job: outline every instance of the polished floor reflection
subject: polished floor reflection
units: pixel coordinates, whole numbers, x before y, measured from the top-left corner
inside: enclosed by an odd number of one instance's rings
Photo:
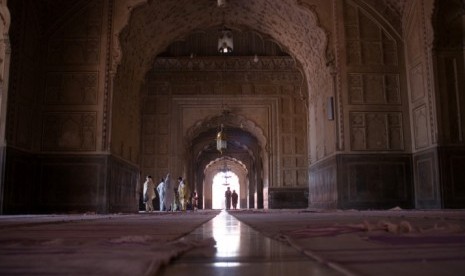
[[[206,247],[195,249],[182,256],[164,269],[160,274],[165,276],[176,275],[287,275],[341,275],[327,267],[313,261],[285,244],[266,237],[242,223],[225,211],[223,211],[212,220],[204,224],[183,239],[198,241],[204,241],[213,238],[216,242],[215,248]]]

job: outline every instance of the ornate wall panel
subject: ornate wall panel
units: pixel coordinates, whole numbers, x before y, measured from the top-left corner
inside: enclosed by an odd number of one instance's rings
[[[339,208],[365,208],[369,206],[371,208],[388,208],[398,206],[405,208],[411,208],[413,205],[413,191],[411,175],[411,160],[409,155],[342,155],[338,156],[338,162],[340,168],[338,172],[341,178],[338,184],[338,202]]]
[[[119,212],[135,212],[137,209],[137,199],[136,188],[139,176],[139,170],[134,166],[117,159],[110,156],[97,156],[67,155],[60,156],[44,155],[39,156],[40,164],[40,169],[36,178],[42,183],[37,193],[38,208],[39,212],[81,212],[92,211],[100,213]]]
[[[141,130],[142,140],[142,166],[143,175],[164,176],[169,170],[170,155],[168,155],[170,151],[170,127],[171,116],[169,115],[170,109],[170,94],[172,90],[170,82],[162,82],[156,81],[150,83],[145,91],[144,102],[144,107],[142,111],[142,126]]]
[[[402,150],[404,149],[402,133],[402,112],[351,112],[350,115],[351,139],[351,150]]]
[[[31,3],[20,1],[9,1],[8,4],[11,14],[12,21],[9,35],[11,42],[11,62],[9,82],[8,99],[6,113],[6,124],[5,135],[9,145],[14,146],[31,151],[35,149],[32,141],[41,137],[38,137],[37,125],[39,125],[40,116],[33,114],[39,110],[39,102],[38,98],[41,94],[39,82],[42,76],[42,72],[40,67],[42,56],[40,50],[42,39],[41,34],[45,32],[39,13],[37,2]],[[6,96],[6,91],[1,95]]]
[[[423,105],[413,110],[413,124],[414,136],[415,148],[418,149],[423,148],[429,145],[428,136],[428,121],[426,106]]]
[[[119,159],[114,158],[110,156],[108,160],[109,167],[107,181],[106,181],[108,197],[108,206],[101,206],[101,208],[105,207],[105,212],[111,213],[120,212],[138,212],[138,205],[133,203],[139,202],[139,195],[137,192],[137,185],[141,185],[140,172],[139,168],[138,168],[132,164],[129,164]]]
[[[337,167],[336,158],[330,158],[316,165],[311,167],[310,172],[310,183],[309,196],[308,201],[309,207],[316,208],[337,208],[337,201],[338,197],[337,192]]]
[[[98,94],[98,72],[87,72],[89,73],[79,72],[74,73],[66,72],[49,72],[47,76],[45,98],[45,103],[51,105],[62,104],[81,105],[79,104],[88,105],[93,105],[97,104]]]
[[[411,102],[413,103],[418,101],[419,100],[423,100],[425,96],[425,91],[424,87],[425,83],[424,83],[423,62],[422,64],[421,62],[409,69],[410,85]]]
[[[412,130],[412,140],[414,150],[422,150],[434,143],[436,139],[437,133],[435,129],[436,120],[433,114],[434,106],[432,92],[432,83],[429,79],[432,75],[431,61],[428,52],[430,52],[427,34],[427,19],[425,14],[426,2],[422,1],[411,1],[409,8],[404,16],[404,33],[405,41],[408,78],[410,101],[410,107]]]
[[[415,208],[441,208],[441,192],[437,184],[439,180],[439,173],[437,169],[437,154],[435,150],[427,150],[413,155],[413,163],[415,183]]]
[[[79,112],[69,113],[51,112],[44,114],[43,131],[42,150],[49,151],[94,151],[96,148],[96,134],[97,116],[95,112]]]
[[[349,82],[349,100],[350,104],[401,104],[400,89],[399,76],[396,74],[368,74],[348,74]]]
[[[294,209],[298,208],[300,209],[308,207],[308,201],[307,197],[308,193],[307,189],[303,188],[298,189],[294,188],[293,189],[279,188],[270,188],[268,191],[268,200],[270,208],[277,209],[285,209],[283,208]]]
[[[344,16],[346,37],[347,61],[349,65],[384,65],[395,66],[399,64],[398,51],[397,42],[369,17],[360,8],[355,5],[352,5],[349,1],[345,1]]]
[[[100,134],[102,127],[100,111],[104,102],[98,100],[103,98],[105,75],[102,64],[105,57],[101,53],[103,38],[102,34],[105,22],[105,1],[86,1],[72,7],[73,16],[64,17],[60,16],[54,19],[61,23],[55,25],[51,23],[47,32],[46,54],[44,63],[45,81],[45,86],[43,94],[44,99],[42,111],[42,135],[41,150],[49,152],[58,151],[78,152],[87,151],[96,151],[102,138]]]
[[[403,72],[402,46],[397,33],[393,31],[374,15],[370,14],[370,9],[360,2],[345,0],[344,5],[344,30],[347,54],[346,59],[347,73],[346,77],[347,85],[346,106],[344,107],[345,119],[350,128],[350,134],[346,139],[351,151],[404,151],[409,142],[405,139],[409,139],[406,121],[408,117],[404,113],[404,106],[408,104],[402,76]]]
[[[96,65],[100,64],[101,33],[103,21],[103,1],[92,1],[79,13],[79,16],[74,16],[57,30],[48,44],[47,57],[47,61],[49,65]]]

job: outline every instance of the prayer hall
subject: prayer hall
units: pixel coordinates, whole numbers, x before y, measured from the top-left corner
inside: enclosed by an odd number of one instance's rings
[[[465,0],[30,0],[0,0],[0,275],[413,275],[465,275]]]

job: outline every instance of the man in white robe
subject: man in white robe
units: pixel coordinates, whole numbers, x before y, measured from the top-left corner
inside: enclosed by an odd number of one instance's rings
[[[143,189],[143,193],[146,209],[147,212],[151,212],[154,211],[153,204],[153,200],[156,196],[155,191],[155,185],[150,175],[146,177],[146,181],[144,183]]]
[[[174,185],[172,184],[171,183],[168,178],[166,179],[165,180],[165,186],[164,184],[165,190],[165,209],[168,210],[174,211],[174,206],[175,194],[174,189],[175,183]]]
[[[169,172],[166,177],[164,179],[162,178],[160,183],[159,183],[157,187],[157,191],[159,195],[160,211],[165,211],[167,210],[166,205],[166,184],[169,180]]]

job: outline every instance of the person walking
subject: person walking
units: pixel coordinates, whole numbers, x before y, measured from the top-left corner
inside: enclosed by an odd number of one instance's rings
[[[164,184],[165,192],[165,210],[168,211],[173,211],[174,209],[175,194],[174,189],[175,184],[172,184],[173,181],[168,180],[170,179],[165,179],[165,186]]]
[[[225,206],[226,210],[229,210],[231,206],[231,192],[230,187],[227,187],[227,189],[225,193]]]
[[[144,200],[147,212],[151,212],[154,211],[153,204],[153,200],[156,196],[155,191],[155,185],[153,181],[152,182],[152,178],[149,174],[146,178],[146,181],[144,182],[143,191]]]
[[[166,211],[166,196],[165,198],[166,192],[166,182],[168,181],[169,177],[169,172],[166,177],[161,179],[161,182],[158,184],[157,189],[159,196],[160,211]]]
[[[231,195],[231,197],[233,209],[237,209],[238,197],[238,195],[234,189]]]
[[[180,209],[181,211],[185,211],[186,209],[188,199],[188,195],[189,193],[187,185],[182,177],[179,177],[178,180],[179,184],[178,185],[178,189],[180,205]]]

